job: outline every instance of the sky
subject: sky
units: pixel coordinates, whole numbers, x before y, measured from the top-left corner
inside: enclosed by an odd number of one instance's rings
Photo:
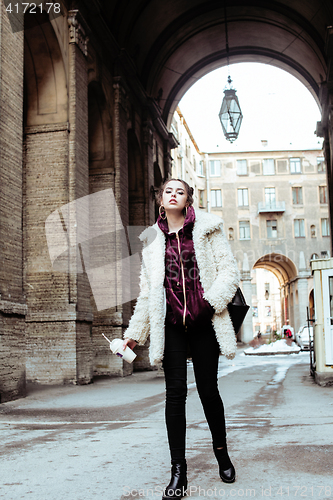
[[[186,93],[180,101],[179,106],[201,152],[222,152],[274,150],[317,149],[322,149],[322,138],[315,136],[316,123],[321,119],[318,105],[309,90],[296,78],[289,73],[273,66],[257,63],[240,63],[230,65],[229,69],[233,87],[237,90],[237,94],[243,115],[243,119],[237,140],[232,144],[225,139],[218,116],[227,82],[228,70],[226,66],[211,72],[196,82]],[[263,145],[261,141],[267,141],[267,146]]]

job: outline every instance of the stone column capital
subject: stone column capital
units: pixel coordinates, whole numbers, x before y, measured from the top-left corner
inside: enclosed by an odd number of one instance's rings
[[[242,282],[246,281],[250,281],[251,283],[252,279],[251,275],[249,271],[243,271],[243,270],[240,272],[241,276],[241,280]]]
[[[116,77],[115,76],[113,85],[114,93],[114,103],[118,105],[121,105],[125,111],[127,111],[128,95],[127,89],[121,77]]]
[[[78,10],[70,10],[68,13],[69,39],[69,44],[76,44],[84,55],[86,58],[88,53],[87,47],[89,39],[87,35],[89,31],[88,25]]]
[[[152,148],[153,148],[153,136],[154,128],[151,122],[146,121],[143,125],[143,139],[144,143],[148,145]]]

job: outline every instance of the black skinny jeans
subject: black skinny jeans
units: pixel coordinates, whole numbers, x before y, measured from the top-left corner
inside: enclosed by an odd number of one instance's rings
[[[165,374],[166,394],[166,406],[165,410],[166,422],[171,458],[174,462],[185,459],[186,416],[185,407],[187,392],[187,356],[189,347],[193,363],[195,378],[198,392],[211,433],[214,447],[223,447],[226,443],[226,435],[224,411],[223,403],[218,390],[217,377],[219,354],[219,348],[212,325],[210,323],[201,328],[179,327],[165,325],[165,348],[163,362],[163,366]]]

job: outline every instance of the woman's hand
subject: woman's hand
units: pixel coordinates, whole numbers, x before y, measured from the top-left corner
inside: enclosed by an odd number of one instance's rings
[[[137,343],[136,341],[129,338],[125,338],[127,339],[124,339],[123,344],[123,350],[125,350],[127,346],[132,349],[137,345]]]

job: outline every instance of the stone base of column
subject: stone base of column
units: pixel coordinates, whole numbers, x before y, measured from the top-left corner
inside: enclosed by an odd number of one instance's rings
[[[0,310],[0,336],[1,340],[0,363],[1,368],[0,387],[0,403],[17,399],[26,395],[25,359],[25,323],[24,316],[19,316],[15,314],[5,314]]]
[[[90,327],[89,323],[82,321],[77,322],[78,321],[59,321],[39,322],[29,321],[26,325],[26,334],[29,341],[27,345],[26,374],[27,381],[42,384],[86,384],[92,381],[93,375],[91,354],[92,350],[91,346]]]

